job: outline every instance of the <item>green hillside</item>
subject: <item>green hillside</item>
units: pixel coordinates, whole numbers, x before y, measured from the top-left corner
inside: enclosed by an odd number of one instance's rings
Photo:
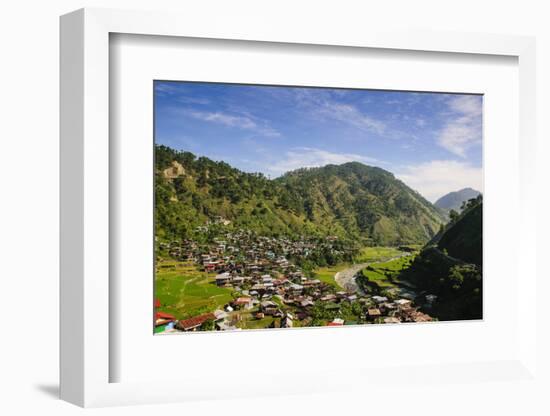
[[[449,255],[480,266],[482,265],[482,204],[479,203],[466,212],[447,228],[438,241],[438,247],[443,250],[447,251]]]
[[[394,177],[393,174],[380,168],[367,166],[356,161],[337,166],[331,165],[319,168],[303,169],[285,174],[276,181],[291,189],[296,190],[303,196],[304,204],[309,219],[317,224],[339,223],[351,236],[379,245],[392,245],[404,243],[426,242],[439,228],[442,218],[437,210],[419,194]]]
[[[482,213],[483,207],[481,195],[476,198],[469,200],[464,210],[451,219],[450,223],[443,227],[441,231],[416,257],[410,267],[404,271],[401,277],[414,284],[418,289],[437,296],[438,300],[430,311],[430,314],[442,320],[482,319]]]
[[[216,162],[204,157],[198,157],[188,152],[179,152],[164,146],[157,146],[155,154],[156,174],[155,196],[156,200],[155,220],[157,236],[161,239],[196,237],[194,230],[208,222],[221,224],[225,227],[249,229],[263,235],[280,236],[337,236],[341,239],[353,241],[360,245],[390,245],[424,243],[434,236],[444,220],[440,212],[419,194],[394,177],[391,173],[379,168],[367,166],[357,162],[294,171],[272,181],[259,173],[244,173],[223,162]]]

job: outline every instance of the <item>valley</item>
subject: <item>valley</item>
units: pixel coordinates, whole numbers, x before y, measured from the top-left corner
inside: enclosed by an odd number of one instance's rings
[[[383,324],[478,318],[481,312],[481,195],[470,200],[448,220],[446,214],[386,171],[355,162],[293,171],[274,179],[239,171],[224,163],[158,145],[156,149],[155,224],[156,231],[155,300],[154,332],[165,334],[179,332]]]
[[[209,248],[208,254],[191,257],[182,254],[181,245],[162,246],[168,250],[168,256],[158,258],[156,276],[157,309],[162,311],[157,317],[156,333],[195,330],[194,324],[200,322],[200,329],[236,330],[243,329],[283,328],[310,326],[335,326],[372,323],[398,323],[400,308],[391,302],[395,300],[408,307],[413,305],[412,299],[406,298],[395,282],[387,282],[384,286],[384,291],[367,288],[368,281],[363,274],[366,268],[392,265],[397,270],[395,262],[402,258],[411,256],[411,252],[402,252],[398,257],[388,258],[386,253],[400,250],[392,247],[367,247],[363,251],[372,261],[368,263],[345,263],[315,269],[305,272],[281,256],[271,255],[272,251],[259,251],[254,260],[250,259],[241,266],[229,265],[218,260],[218,256],[226,253],[227,248],[233,253],[240,244],[223,248],[225,241],[218,241],[217,249]],[[423,322],[432,318],[419,312],[402,317],[412,322],[419,319]],[[269,240],[274,245],[285,245],[284,241]],[[265,239],[259,239],[264,247],[271,247]],[[256,243],[246,246],[249,253]],[[363,279],[360,285],[356,283],[356,279]],[[186,250],[195,246],[188,243]],[[379,281],[372,280],[373,284],[378,286]],[[169,325],[176,320],[178,325]],[[173,261],[174,257],[184,261]]]

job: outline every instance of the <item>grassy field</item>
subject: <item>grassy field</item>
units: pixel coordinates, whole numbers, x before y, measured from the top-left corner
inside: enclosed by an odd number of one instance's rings
[[[402,251],[394,247],[389,247],[378,246],[374,247],[366,247],[362,249],[355,259],[355,263],[359,263],[372,262],[383,261],[402,254]]]
[[[394,247],[389,247],[377,246],[375,247],[367,247],[363,248],[358,256],[354,259],[356,263],[367,263],[384,261],[403,254],[404,252]],[[315,278],[341,289],[341,288],[335,281],[334,276],[337,272],[341,271],[351,266],[351,264],[345,263],[334,266],[330,266],[319,268],[315,270]],[[372,278],[377,278],[374,274]]]
[[[315,270],[315,278],[321,281],[332,285],[341,290],[341,287],[335,282],[334,275],[338,272],[347,268],[351,266],[345,263],[334,266],[331,266],[319,268]]]
[[[171,313],[178,319],[184,319],[205,312],[211,311],[228,303],[232,298],[232,290],[216,286],[214,278],[215,274],[210,274],[200,271],[194,266],[190,266],[171,261],[163,261],[159,263],[159,269],[156,274],[155,283],[155,297],[159,299],[161,303],[160,311]]]
[[[237,323],[237,327],[244,329],[262,329],[266,328],[273,323],[274,320],[280,318],[274,318],[270,316],[267,316],[261,319],[246,319]]]
[[[400,271],[408,266],[413,259],[414,255],[406,256],[390,261],[373,264],[362,271],[363,275],[368,278],[369,281],[377,283],[381,288],[388,288],[394,286],[394,282],[398,282],[398,276]]]
[[[235,325],[239,328],[244,329],[262,329],[266,328],[270,325],[276,320],[280,320],[280,318],[275,318],[271,316],[266,316],[260,319],[255,318],[255,314],[259,311],[258,307],[249,310],[245,310],[237,311],[230,313],[229,321],[238,320]]]

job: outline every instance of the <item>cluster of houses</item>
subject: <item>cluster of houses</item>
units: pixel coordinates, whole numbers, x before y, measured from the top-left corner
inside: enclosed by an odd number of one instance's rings
[[[429,322],[433,320],[429,315],[418,310],[418,308],[413,306],[413,300],[402,298],[391,301],[386,297],[382,296],[372,296],[370,299],[371,303],[367,310],[367,318],[371,321],[378,323],[390,323],[413,322]]]
[[[318,243],[305,240],[292,241],[284,238],[261,237],[247,231],[239,231],[214,240],[213,244],[201,244],[190,240],[168,243],[161,243],[160,248],[172,257],[181,261],[200,265],[205,272],[216,273],[214,280],[217,286],[231,289],[236,294],[233,300],[217,310],[178,321],[172,316],[158,312],[155,318],[155,326],[163,328],[164,332],[207,330],[236,330],[244,326],[242,320],[263,320],[268,327],[288,328],[298,326],[308,326],[314,318],[314,305],[321,304],[325,309],[333,310],[335,317],[344,303],[359,303],[362,312],[357,321],[346,322],[341,316],[323,323],[328,326],[339,326],[361,322],[379,323],[428,322],[433,318],[417,309],[409,298],[362,295],[339,290],[335,286],[307,276],[292,260],[304,256],[319,248]],[[335,241],[335,237],[325,240],[329,246]]]
[[[340,326],[357,323],[379,323],[428,322],[433,320],[429,315],[418,310],[411,299],[401,298],[392,300],[385,296],[362,296],[344,291],[337,291],[335,287],[315,279],[306,278],[301,272],[293,272],[276,278],[269,274],[253,274],[249,276],[242,276],[229,272],[221,272],[215,278],[215,282],[218,286],[230,288],[239,295],[221,308],[209,313],[205,313],[179,321],[158,311],[156,317],[156,326],[163,325],[166,332],[209,330],[239,330],[241,320],[261,320],[267,317],[278,318],[267,321],[266,327],[290,328],[296,326],[309,326],[313,318],[313,306],[320,302],[328,310],[332,308],[337,315],[344,302],[359,303],[361,312],[358,320],[346,322],[343,318],[338,317],[323,323],[328,326]]]
[[[218,271],[235,271],[242,273],[258,270],[276,269],[284,272],[293,268],[289,258],[296,260],[306,258],[317,251],[329,251],[334,255],[342,255],[343,251],[336,248],[337,237],[333,236],[322,240],[316,240],[303,238],[298,240],[293,240],[283,237],[277,238],[273,237],[259,236],[250,231],[241,230],[234,232],[227,232],[222,238],[215,238],[212,244],[201,244],[192,240],[175,241],[167,243],[159,243],[160,250],[167,252],[171,257],[179,260],[201,264],[205,271],[211,272]],[[204,232],[208,230],[208,224],[197,230]]]

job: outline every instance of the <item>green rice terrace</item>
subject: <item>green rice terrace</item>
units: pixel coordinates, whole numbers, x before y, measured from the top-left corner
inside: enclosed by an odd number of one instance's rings
[[[373,263],[362,270],[362,277],[366,283],[370,283],[374,287],[379,286],[374,290],[379,290],[383,288],[388,288],[395,287],[403,283],[400,279],[400,272],[411,265],[414,258],[414,254],[410,254],[408,255],[404,255],[389,261],[377,262]]]
[[[216,274],[200,271],[196,265],[178,262],[173,260],[162,260],[157,264],[156,285],[156,297],[159,299],[164,311],[173,315],[179,319],[184,319],[209,310],[213,310],[224,305],[233,299],[232,290],[222,287],[217,286],[215,280]]]

